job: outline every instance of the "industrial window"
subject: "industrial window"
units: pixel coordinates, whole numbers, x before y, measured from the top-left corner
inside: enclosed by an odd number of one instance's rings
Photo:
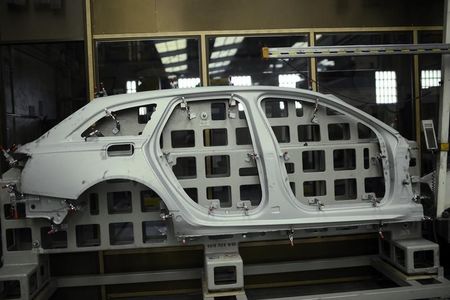
[[[205,156],[206,177],[226,177],[230,176],[230,163],[229,156],[227,155],[218,155],[214,156]]]
[[[305,142],[320,141],[320,126],[318,125],[299,125],[298,128],[298,141],[301,142]]]
[[[413,90],[413,80],[411,76],[413,69],[410,56],[395,55],[335,57],[331,56],[317,59],[317,74],[318,88],[320,92],[334,94],[344,101],[368,113],[397,130],[408,139],[414,139],[413,117],[411,101],[411,90]],[[384,32],[321,33],[315,35],[316,46],[376,45],[383,44],[413,44],[413,35],[411,31],[386,31]],[[390,105],[387,111],[382,103],[398,103],[398,105]],[[431,62],[428,69],[437,69]],[[423,36],[431,37],[430,31]],[[437,61],[434,57],[428,61]],[[394,72],[394,73],[377,73],[375,72]],[[392,78],[395,74],[396,81]]]
[[[321,172],[325,171],[325,151],[323,150],[314,150],[312,151],[304,151],[302,155],[303,169],[304,172]]]
[[[97,57],[98,82],[102,82],[108,95],[129,93],[133,93],[141,91],[176,88],[189,88],[198,86],[200,84],[199,51],[199,38],[159,39],[151,39],[128,41],[100,41],[96,43]],[[116,72],[119,68],[122,72]]]
[[[207,192],[207,199],[213,200],[216,199],[220,201],[220,207],[223,208],[230,207],[232,206],[231,195],[231,187],[229,186],[215,186],[213,187],[207,187],[206,194]]]
[[[99,246],[100,244],[100,228],[99,224],[90,224],[86,225],[77,225],[76,228],[76,239],[77,247],[90,247]]]
[[[303,185],[304,191],[304,196],[307,197],[322,196],[326,195],[326,182],[322,180],[318,180],[320,181],[305,181]]]
[[[178,179],[183,179],[196,178],[197,174],[196,167],[196,158],[194,157],[179,157],[176,159],[176,163],[172,168],[172,169],[175,175]]]
[[[397,79],[395,71],[375,71],[376,104],[392,104],[397,103]]]
[[[205,129],[203,130],[203,134],[204,146],[224,146],[228,144],[228,140],[227,129],[223,128],[219,129]]]
[[[277,60],[269,61],[261,60],[261,47],[264,45],[269,45],[273,47],[291,47],[295,45],[308,45],[308,34],[296,34],[298,35],[280,36],[212,36],[207,38],[207,44],[209,56],[208,67],[209,79],[210,85],[230,85],[230,83],[235,86],[260,85],[285,86],[304,88],[309,88],[308,81],[301,78],[308,78],[309,66],[309,60],[305,58],[295,58],[289,60],[289,65]]]
[[[178,131],[173,131],[171,132],[171,136],[172,148],[176,148],[193,147],[195,146],[195,135],[194,130],[176,130]]]
[[[334,170],[352,170],[356,168],[356,160],[355,149],[339,149],[333,151]]]
[[[290,141],[290,137],[289,126],[272,126],[272,129],[279,143],[289,143]]]
[[[339,179],[334,181],[335,199],[338,200],[351,200],[356,199],[357,195],[356,179]]]
[[[422,89],[426,89],[432,87],[436,87],[440,86],[441,80],[441,70],[421,70],[421,87]]]
[[[141,211],[144,212],[159,212],[161,208],[161,199],[157,193],[152,190],[144,190],[140,192],[141,206]]]
[[[108,214],[131,213],[132,211],[132,195],[130,191],[119,191],[117,192],[108,192],[107,194]]]
[[[348,123],[339,123],[337,124],[328,124],[328,136],[330,141],[339,140],[349,140],[350,138],[350,128]]]
[[[109,230],[110,244],[113,245],[121,245],[130,244],[134,242],[133,223],[129,222],[121,222],[119,223],[113,223],[109,224]]]

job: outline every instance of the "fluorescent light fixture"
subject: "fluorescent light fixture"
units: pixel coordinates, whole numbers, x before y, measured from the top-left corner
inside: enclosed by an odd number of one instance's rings
[[[396,71],[376,71],[375,74],[376,99],[376,104],[393,104],[397,103],[397,92]]]
[[[136,93],[136,81],[134,80],[130,81],[127,81],[126,84],[126,93],[128,94],[132,93]]]
[[[277,64],[275,64],[275,68],[277,68],[278,69],[283,67],[283,64],[281,63]]]
[[[210,76],[211,75],[225,72],[225,69],[215,69],[217,70],[213,70],[209,71]]]
[[[187,55],[185,52],[184,54],[180,54],[171,56],[161,57],[161,62],[164,64],[175,64],[181,62],[183,62],[187,60]]]
[[[215,59],[227,57],[231,57],[235,55],[236,54],[238,49],[237,48],[234,48],[226,50],[215,51],[211,53],[211,59]]]
[[[232,36],[228,37],[219,37],[215,38],[214,44],[214,48],[230,45],[234,44],[238,44],[242,42],[244,39],[244,37],[238,36]]]
[[[230,83],[235,86],[250,86],[252,85],[252,81],[251,76],[231,76],[230,79]]]
[[[278,76],[279,86],[282,87],[289,87],[294,88],[296,87],[296,83],[304,80],[305,79],[301,78],[299,74],[279,74]]]
[[[179,40],[174,40],[163,42],[159,42],[155,43],[155,46],[159,54],[163,53],[181,50],[186,49],[187,45],[187,40],[185,39],[177,39]]]
[[[180,78],[178,81],[178,88],[192,88],[197,87],[200,83],[200,78]]]
[[[432,87],[436,87],[440,86],[441,78],[441,70],[421,70],[421,87],[422,89],[426,89]]]
[[[215,68],[217,68],[229,65],[230,64],[230,60],[226,60],[226,61],[217,62],[209,63],[209,67],[210,69]]]
[[[173,67],[169,67],[165,68],[165,70],[167,73],[171,73],[183,71],[187,70],[187,65],[185,64],[186,65],[182,65]]]
[[[301,109],[302,107],[302,105],[300,101],[295,101],[295,108],[297,109]]]

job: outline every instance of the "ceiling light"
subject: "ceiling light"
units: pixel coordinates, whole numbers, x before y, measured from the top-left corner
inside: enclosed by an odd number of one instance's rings
[[[187,66],[186,64],[184,65],[172,67],[169,67],[165,68],[165,71],[168,73],[180,72],[181,71],[187,70]]]
[[[220,47],[228,45],[237,44],[241,43],[244,39],[244,37],[237,36],[231,37],[217,37],[214,42],[214,48]]]
[[[230,60],[226,60],[228,61],[214,62],[209,64],[209,68],[211,69],[212,68],[216,68],[226,66],[230,64]]]
[[[173,40],[165,42],[159,42],[155,43],[155,46],[158,52],[158,53],[162,53],[176,51],[184,49],[187,47],[187,40],[185,39],[180,39],[176,40]]]
[[[237,48],[232,48],[232,49],[217,51],[212,52],[210,59],[215,59],[227,57],[231,57],[235,55],[237,52]]]
[[[180,54],[171,56],[161,57],[161,62],[164,64],[174,64],[188,60],[187,59],[187,55],[185,52],[184,54]]]

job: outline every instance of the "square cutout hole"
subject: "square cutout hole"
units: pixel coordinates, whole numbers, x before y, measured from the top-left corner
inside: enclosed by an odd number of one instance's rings
[[[228,144],[228,140],[227,129],[223,128],[219,129],[204,129],[203,132],[204,146],[225,146]]]
[[[279,143],[289,143],[290,141],[290,135],[289,126],[272,126],[272,129]]]
[[[250,201],[252,206],[257,206],[259,205],[261,201],[262,195],[261,185],[259,184],[253,184],[251,185],[241,185],[240,188],[240,197],[241,201],[246,201],[244,200]]]
[[[424,250],[420,251],[415,251],[414,254],[414,268],[418,269],[421,268],[430,268],[434,267],[434,251],[432,250]]]
[[[335,195],[335,200],[352,200],[356,199],[357,195],[357,190],[356,179],[352,178],[350,179],[339,179],[334,181]]]
[[[298,141],[301,142],[313,142],[320,141],[320,126],[318,125],[300,125],[297,127],[298,131]]]
[[[305,181],[303,185],[304,191],[304,196],[307,197],[322,196],[326,195],[326,181],[320,180],[318,181]]]
[[[108,213],[111,214],[132,213],[132,195],[130,191],[120,191],[116,192],[107,192]]]
[[[217,186],[213,187],[207,187],[207,199],[213,200],[214,199],[218,199],[220,202],[220,207],[223,208],[230,207],[232,206],[231,195],[231,187],[229,186]]]
[[[211,103],[211,119],[214,120],[225,120],[226,118],[226,112],[227,112],[225,103]]]
[[[239,145],[251,145],[252,143],[250,132],[248,127],[244,127],[240,128],[236,128],[236,144]]]
[[[377,198],[383,198],[385,194],[385,185],[384,178],[382,177],[368,177],[370,178],[365,178],[365,192],[368,193],[373,193],[375,194]]]
[[[12,204],[5,204],[4,207],[4,213],[5,219],[22,219],[26,217],[26,213],[25,204],[20,202],[15,204],[15,208]]]
[[[230,176],[230,165],[229,156],[227,155],[218,155],[216,156],[206,156],[205,159],[206,177],[210,178],[215,177],[226,177]]]
[[[350,138],[350,127],[348,123],[339,123],[335,124],[328,124],[328,133],[329,139],[330,141],[337,140],[349,140]]]
[[[161,209],[161,199],[157,193],[152,190],[148,189],[150,190],[144,190],[140,192],[141,202],[141,211],[144,212],[159,212]]]
[[[67,248],[67,233],[65,230],[61,230],[53,233],[48,233],[51,232],[51,227],[42,227],[40,228],[41,240],[41,245],[43,249],[50,249]]]
[[[355,149],[338,149],[333,151],[333,158],[334,170],[354,170],[356,167],[356,154]]]
[[[134,242],[133,223],[129,222],[121,222],[119,223],[111,223],[109,224],[109,228],[110,244],[113,245],[120,245],[131,244]]]
[[[214,270],[214,281],[215,285],[221,285],[236,284],[237,282],[236,266],[222,266],[220,267],[215,267]]]
[[[325,171],[325,151],[323,150],[314,150],[312,151],[305,151],[302,153],[303,171],[304,172],[321,172]]]
[[[179,157],[176,159],[176,163],[172,168],[172,169],[175,175],[178,179],[186,179],[195,178],[197,177],[196,168],[196,161],[195,157]]]
[[[11,229],[6,229],[6,234],[7,250],[10,251],[18,251],[31,250],[32,248],[32,239],[31,228],[15,228]]]
[[[1,290],[0,295],[0,299],[19,299],[21,298],[21,294],[20,281],[18,280],[8,280],[4,281],[0,281]]]
[[[180,130],[176,131],[172,131],[171,134],[171,138],[172,148],[176,148],[193,147],[195,146],[195,135],[194,130]]]
[[[77,225],[76,228],[76,239],[77,247],[90,247],[99,246],[100,244],[100,228],[99,224],[89,224],[85,225]]]
[[[162,242],[166,240],[167,238],[167,226],[165,222],[163,221],[145,221],[147,222],[142,222],[143,238],[143,242],[146,243],[151,243]]]

